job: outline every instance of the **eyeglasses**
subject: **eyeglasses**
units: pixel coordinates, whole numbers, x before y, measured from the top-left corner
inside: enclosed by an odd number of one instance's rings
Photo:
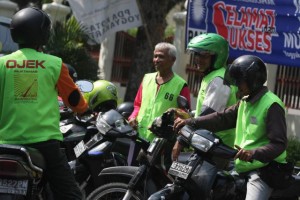
[[[209,54],[196,54],[198,55],[194,55],[194,58],[206,59],[212,56]]]
[[[202,53],[195,52],[194,55],[194,57],[196,57],[204,59],[211,57],[213,55],[215,55],[213,53],[209,52],[200,52]]]

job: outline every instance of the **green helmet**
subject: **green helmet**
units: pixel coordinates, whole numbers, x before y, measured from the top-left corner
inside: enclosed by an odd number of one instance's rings
[[[93,83],[93,89],[91,92],[85,93],[83,95],[89,105],[89,108],[96,112],[103,112],[107,111],[111,109],[116,109],[117,107],[118,95],[116,86],[112,83],[108,81],[104,80],[98,80]]]
[[[226,66],[226,63],[228,58],[229,52],[229,48],[227,40],[225,40],[222,36],[215,33],[204,33],[193,38],[189,43],[187,47],[187,51],[200,53],[203,52],[211,53],[215,55],[213,63],[213,67],[214,69],[218,69]]]

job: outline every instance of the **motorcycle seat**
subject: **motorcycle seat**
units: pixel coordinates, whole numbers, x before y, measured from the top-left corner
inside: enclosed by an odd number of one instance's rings
[[[11,155],[11,159],[17,159],[21,157],[22,160],[28,163],[31,161],[33,165],[34,165],[40,168],[45,169],[46,166],[45,161],[41,153],[36,149],[28,147],[25,148],[24,146],[20,145],[4,144],[0,144],[0,148],[1,156],[5,154],[7,159],[8,158],[7,155]],[[28,155],[29,153],[29,158],[31,159],[28,159]]]
[[[30,156],[31,159],[33,164],[43,169],[47,168],[46,167],[45,161],[43,156],[42,155],[37,149],[26,147],[27,151],[29,152]]]

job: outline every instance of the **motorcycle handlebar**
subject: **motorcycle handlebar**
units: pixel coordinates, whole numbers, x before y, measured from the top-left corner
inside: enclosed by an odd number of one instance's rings
[[[138,137],[138,133],[137,136],[136,140],[140,141],[141,142],[141,146],[144,151],[146,151],[148,148],[150,144],[150,142],[144,139],[139,136]]]

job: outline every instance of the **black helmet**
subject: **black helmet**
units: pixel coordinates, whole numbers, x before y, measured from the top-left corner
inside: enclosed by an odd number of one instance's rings
[[[67,66],[69,73],[70,76],[73,80],[75,83],[77,81],[78,77],[77,73],[74,67],[73,68],[70,64],[66,64],[65,62],[66,67]]]
[[[243,81],[245,81],[251,93],[256,91],[262,87],[266,81],[267,79],[266,65],[264,63],[259,57],[251,55],[243,55],[234,60],[232,64],[228,67],[225,75],[225,79],[229,84],[233,85],[237,85]]]
[[[125,117],[126,119],[130,116],[134,109],[134,105],[133,102],[125,102],[121,103],[117,108],[117,111]]]
[[[149,129],[152,133],[159,137],[167,139],[171,139],[175,137],[173,126],[175,118],[175,110],[171,109],[173,110],[168,110],[164,112],[161,116],[155,118],[152,123],[150,128]]]
[[[33,7],[29,7],[21,10],[16,13],[12,18],[11,25],[10,24],[11,34],[12,38],[14,42],[19,43],[17,44],[44,45],[48,41],[50,34],[51,25],[51,21],[48,15],[43,11],[37,8]]]

